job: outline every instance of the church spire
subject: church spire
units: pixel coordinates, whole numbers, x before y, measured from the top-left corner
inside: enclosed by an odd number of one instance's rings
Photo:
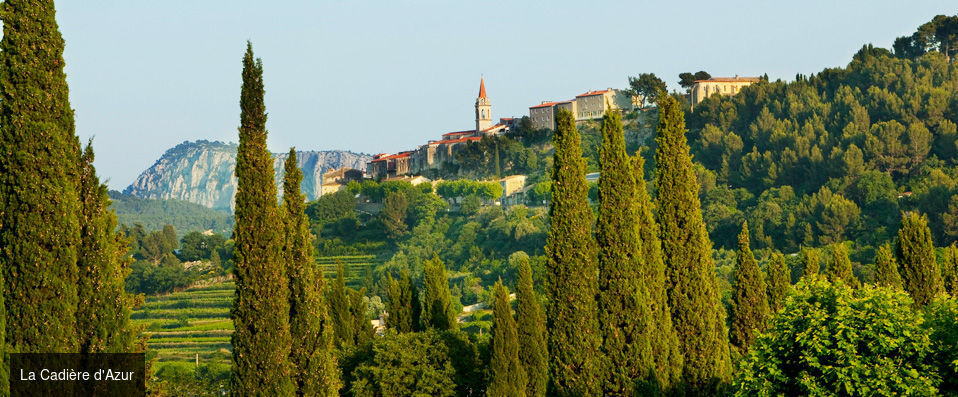
[[[487,98],[484,84],[484,79],[485,78],[481,77],[480,87],[479,94],[478,98]]]
[[[483,77],[481,77],[479,95],[476,101],[476,136],[480,136],[484,130],[492,127],[491,114],[491,103],[487,97]]]

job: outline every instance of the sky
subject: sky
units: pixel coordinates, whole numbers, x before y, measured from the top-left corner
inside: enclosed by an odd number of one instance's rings
[[[827,67],[845,66],[864,43],[889,48],[896,37],[909,34],[937,14],[955,15],[958,11],[953,1],[891,0],[869,1],[614,1],[593,2],[571,1],[368,1],[72,0],[57,2],[57,18],[65,43],[66,72],[81,143],[92,137],[97,171],[112,189],[122,190],[168,149],[184,141],[204,140],[237,141],[241,63],[247,39],[263,62],[270,150],[280,153],[293,146],[301,150],[348,150],[370,154],[411,149],[444,133],[474,128],[474,105],[480,78],[484,76],[494,118],[528,115],[528,108],[545,100],[568,100],[588,90],[626,87],[628,77],[653,72],[677,90],[678,73],[705,70],[713,76],[755,76],[767,73],[771,79],[793,80],[797,73],[813,74]]]

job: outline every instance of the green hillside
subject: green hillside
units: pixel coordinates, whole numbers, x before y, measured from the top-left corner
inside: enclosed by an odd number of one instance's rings
[[[111,207],[117,214],[119,224],[132,225],[139,223],[143,225],[146,230],[160,230],[167,224],[173,225],[177,231],[184,234],[191,231],[201,231],[211,230],[215,233],[230,235],[233,228],[233,218],[230,213],[219,210],[215,210],[196,204],[180,200],[174,200],[146,199],[121,193],[117,191],[110,191],[109,194],[112,201]]]

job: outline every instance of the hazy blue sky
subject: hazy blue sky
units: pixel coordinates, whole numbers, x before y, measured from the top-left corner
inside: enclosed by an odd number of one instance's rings
[[[237,141],[241,61],[247,38],[264,62],[270,150],[281,152],[293,145],[300,149],[344,149],[369,153],[407,150],[449,131],[473,128],[473,108],[480,76],[484,74],[494,117],[521,116],[542,100],[568,99],[591,89],[626,87],[628,76],[651,71],[676,88],[678,72],[705,70],[716,76],[768,74],[772,78],[793,79],[796,73],[815,73],[826,67],[844,66],[865,42],[888,48],[897,36],[908,34],[935,15],[958,13],[954,1],[711,1],[707,2],[637,1],[611,2],[532,1],[519,4],[491,1],[353,1],[59,0],[57,18],[66,43],[67,70],[78,133],[83,141],[93,135],[98,171],[114,189],[123,189],[167,149],[183,141],[200,139]]]

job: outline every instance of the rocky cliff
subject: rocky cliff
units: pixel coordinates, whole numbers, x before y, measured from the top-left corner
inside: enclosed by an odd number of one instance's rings
[[[235,169],[237,144],[232,143],[202,141],[184,142],[170,149],[151,167],[139,175],[135,181],[125,189],[123,193],[145,198],[158,199],[179,199],[217,209],[232,209],[236,187]],[[320,196],[323,173],[329,170],[345,167],[359,169],[363,169],[372,156],[345,151],[297,151],[298,162],[304,176],[301,186],[302,191],[310,201]],[[288,153],[277,154],[273,153],[276,188],[282,193],[283,162]]]

